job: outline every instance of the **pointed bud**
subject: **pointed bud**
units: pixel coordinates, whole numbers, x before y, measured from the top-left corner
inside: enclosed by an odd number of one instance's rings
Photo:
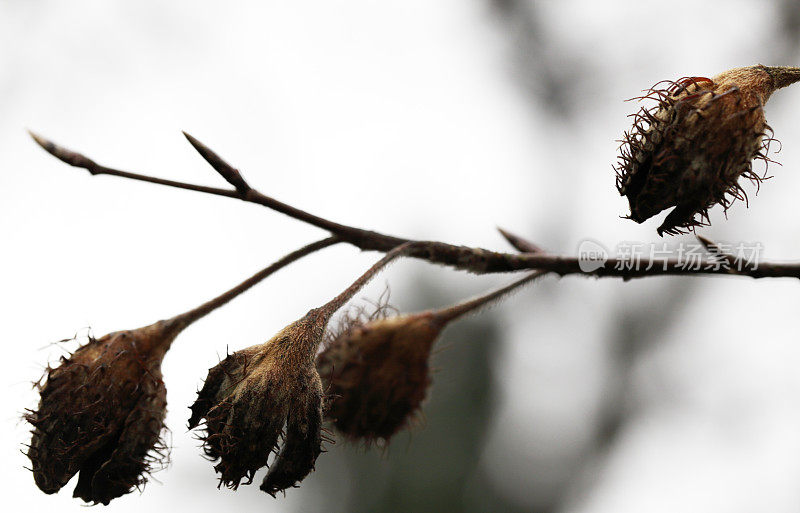
[[[229,183],[234,186],[237,191],[243,194],[250,190],[250,186],[246,182],[238,170],[233,167],[224,160],[216,153],[194,137],[186,132],[182,132],[184,136],[200,155]]]
[[[81,154],[60,146],[49,140],[29,130],[29,134],[39,146],[52,155],[62,161],[74,167],[79,167],[87,169],[90,173],[94,173],[94,170],[97,166],[95,162]]]
[[[617,166],[617,187],[621,195],[628,197],[631,213],[629,218],[640,223],[668,208],[675,207],[657,230],[659,234],[677,234],[703,224],[708,221],[708,209],[718,203],[726,210],[735,199],[747,199],[738,181],[741,176],[758,183],[762,178],[752,170],[753,158],[768,161],[767,154],[771,137],[764,138],[770,131],[765,119],[763,107],[774,91],[800,80],[800,68],[784,67],[767,67],[760,65],[729,70],[711,79],[698,77],[686,78],[673,83],[665,89],[653,88],[642,98],[656,100],[656,106],[635,113],[633,130],[625,136]]]

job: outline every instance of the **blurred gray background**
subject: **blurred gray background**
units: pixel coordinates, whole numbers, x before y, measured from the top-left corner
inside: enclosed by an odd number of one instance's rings
[[[6,355],[0,359],[2,385],[2,483],[8,511],[79,511],[69,485],[57,496],[45,496],[35,487],[20,448],[30,435],[18,415],[37,401],[29,383],[62,353],[51,343],[91,328],[96,335],[151,323],[208,299],[285,253],[323,234],[261,207],[107,177],[92,178],[47,156],[24,133],[27,127],[111,166],[209,185],[224,185],[182,138],[186,130],[222,154],[264,193],[334,220],[390,233],[506,250],[494,227],[506,227],[557,253],[573,253],[586,237],[612,248],[620,241],[656,241],[657,219],[640,226],[618,218],[628,207],[613,187],[616,144],[637,104],[622,102],[661,79],[712,75],[736,66],[799,64],[800,9],[794,1],[627,2],[494,0],[257,2],[0,0],[0,306]],[[797,332],[798,284],[785,280],[663,278],[632,281],[546,278],[501,305],[449,328],[438,347],[434,385],[421,422],[382,452],[338,443],[319,459],[316,472],[277,501],[253,487],[217,491],[215,474],[185,426],[194,392],[220,355],[259,342],[338,291],[378,257],[342,245],[299,262],[184,333],[167,356],[164,367],[173,448],[171,465],[144,490],[112,502],[115,511],[221,511],[257,507],[261,511],[753,512],[796,512],[800,507],[800,343]],[[749,185],[750,209],[737,203],[727,215],[712,210],[713,227],[700,232],[716,240],[761,242],[768,259],[800,259],[796,197],[800,188],[800,88],[777,92],[767,107],[767,118],[784,147],[757,197]],[[395,265],[361,295],[375,298],[389,282],[394,304],[406,312],[444,305],[509,281],[507,276],[478,277],[407,260]]]

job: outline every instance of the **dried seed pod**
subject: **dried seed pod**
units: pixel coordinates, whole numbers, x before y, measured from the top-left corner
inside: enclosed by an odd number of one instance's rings
[[[279,438],[285,434],[284,446],[261,487],[271,495],[292,486],[310,472],[321,449],[321,431],[323,395],[319,378],[313,367],[311,356],[315,342],[324,332],[324,318],[314,311],[288,326],[266,343],[235,352],[211,369],[195,403],[191,407],[190,429],[204,421],[205,433],[202,437],[205,452],[210,459],[219,461],[214,467],[220,476],[220,483],[235,489],[245,480],[244,484],[251,484],[256,471],[267,465],[270,455],[278,450]]]
[[[379,439],[388,440],[407,423],[426,397],[431,380],[429,368],[431,349],[444,327],[431,312],[408,315],[400,315],[355,326],[345,335],[336,337],[317,357],[316,365],[329,398],[326,416],[340,433],[353,440],[363,440],[369,443]]]
[[[139,329],[111,333],[99,339],[92,339],[67,358],[62,358],[59,367],[48,369],[46,381],[40,388],[40,402],[38,408],[27,414],[26,418],[34,427],[28,454],[37,486],[47,494],[58,492],[77,472],[79,477],[73,495],[88,502],[105,504],[145,483],[147,474],[155,464],[166,458],[166,447],[160,441],[166,410],[166,391],[162,378],[161,363],[172,342],[183,329],[240,294],[282,267],[309,253],[334,243],[336,239],[330,238],[312,244],[288,255],[222,295],[190,311]]]
[[[46,383],[42,386],[39,408],[25,416],[34,427],[32,439],[28,453],[37,486],[46,493],[56,493],[77,473],[81,472],[73,495],[87,502],[106,504],[145,482],[145,475],[160,458],[165,456],[163,444],[159,444],[166,408],[166,393],[161,374],[161,362],[170,344],[183,327],[172,322],[163,321],[137,330],[115,332],[98,339],[92,339],[67,358],[62,358],[60,366],[48,370]]]
[[[718,203],[726,210],[735,199],[747,199],[738,179],[743,176],[758,184],[762,178],[752,170],[752,160],[757,159],[767,161],[771,130],[766,122],[763,108],[773,91],[800,81],[800,68],[770,67],[759,65],[725,71],[713,78],[691,77],[671,82],[663,89],[656,85],[639,98],[657,101],[653,108],[643,108],[634,116],[633,130],[625,133],[616,170],[618,191],[628,199],[631,212],[628,218],[640,223],[668,208],[675,207],[657,230],[659,234],[677,234],[708,223],[708,209]]]
[[[396,433],[407,425],[424,400],[431,382],[429,361],[432,349],[442,330],[451,322],[492,302],[541,275],[535,272],[507,286],[483,296],[445,309],[360,322],[356,318],[340,332],[329,335],[327,346],[317,355],[316,364],[329,398],[325,415],[338,431],[351,440],[371,443],[378,440],[387,441]]]
[[[313,309],[300,319],[286,327],[266,343],[235,352],[210,369],[208,376],[191,409],[190,429],[203,424],[201,438],[207,457],[218,461],[214,467],[219,476],[220,484],[235,489],[241,484],[251,484],[256,471],[268,465],[272,452],[277,454],[259,488],[273,496],[300,482],[313,470],[316,459],[321,452],[323,396],[321,380],[314,364],[314,357],[324,336],[330,317],[374,276],[381,268],[400,255],[424,247],[426,243],[407,243],[389,252],[341,294],[320,308]],[[279,449],[281,435],[284,441]]]

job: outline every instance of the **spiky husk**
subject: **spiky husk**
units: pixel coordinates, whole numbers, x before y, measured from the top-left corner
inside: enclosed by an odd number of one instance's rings
[[[146,482],[148,473],[166,464],[168,449],[161,439],[166,411],[166,393],[160,369],[164,352],[156,343],[160,329],[155,325],[140,330],[115,332],[98,339],[92,338],[69,357],[62,357],[60,365],[47,371],[45,384],[40,387],[40,402],[37,409],[27,414],[26,418],[34,427],[28,454],[37,486],[47,494],[58,492],[77,472],[79,478],[73,494],[86,502],[106,504]]]
[[[717,203],[727,210],[736,199],[746,200],[746,195],[738,181],[741,176],[758,184],[764,178],[752,170],[752,160],[757,159],[767,162],[771,131],[765,120],[763,105],[775,87],[765,67],[734,69],[711,79],[695,77],[657,84],[638,99],[655,101],[655,106],[643,108],[634,115],[633,129],[625,134],[617,167],[617,187],[621,195],[628,197],[631,212],[629,218],[640,223],[668,208],[675,207],[658,229],[658,233],[678,234],[708,223],[708,210]]]
[[[364,442],[387,441],[410,422],[426,397],[431,381],[429,363],[431,349],[442,327],[430,313],[381,319],[354,326],[331,341],[317,357],[316,364],[328,397],[328,407],[325,414],[337,430],[351,440]]]
[[[270,456],[277,455],[262,483],[261,489],[272,495],[294,486],[313,470],[316,459],[321,452],[323,395],[321,383],[310,356],[322,338],[322,329],[304,319],[289,326],[268,342],[233,353],[211,369],[195,403],[191,407],[190,428],[204,425],[200,436],[207,457],[217,462],[214,468],[219,475],[220,484],[235,489],[242,484],[251,484],[257,470],[268,465]]]

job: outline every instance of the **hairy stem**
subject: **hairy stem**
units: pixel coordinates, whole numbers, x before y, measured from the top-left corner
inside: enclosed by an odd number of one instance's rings
[[[337,296],[316,311],[323,316],[325,323],[348,301],[381,271],[385,267],[392,261],[398,257],[412,254],[413,250],[431,243],[426,241],[415,241],[406,243],[389,251],[386,255],[373,265],[350,285],[350,286]]]
[[[452,306],[434,311],[433,315],[443,326],[465,315],[476,311],[481,308],[497,301],[524,285],[546,274],[546,272],[536,271],[529,274],[524,277],[496,290],[476,298],[464,301]]]
[[[177,329],[181,330],[235,298],[274,273],[305,256],[340,242],[337,237],[329,237],[309,244],[290,253],[263,269],[244,281],[213,299],[202,304],[197,307],[176,316],[167,321]]]

